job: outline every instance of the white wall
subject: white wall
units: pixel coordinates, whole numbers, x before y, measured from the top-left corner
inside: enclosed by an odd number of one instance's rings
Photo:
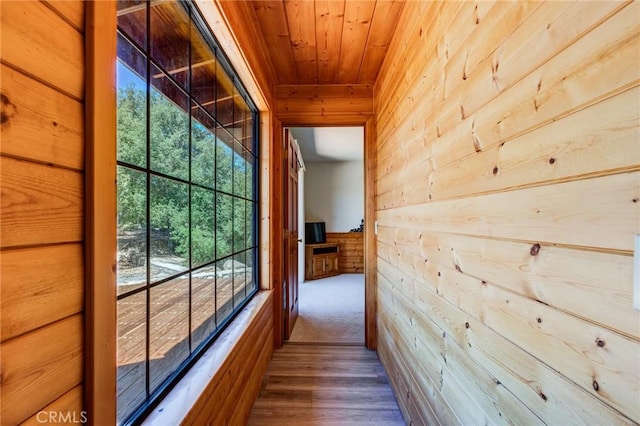
[[[347,232],[359,226],[364,216],[364,169],[362,161],[350,161],[348,162],[328,162],[306,163],[307,170],[305,178],[305,218],[306,222],[315,221],[326,221],[326,232]]]

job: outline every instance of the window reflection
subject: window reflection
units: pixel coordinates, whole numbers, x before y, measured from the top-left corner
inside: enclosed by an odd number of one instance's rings
[[[191,307],[192,323],[191,327],[193,347],[197,347],[205,341],[216,329],[216,289],[217,269],[215,265],[197,269],[192,272],[192,298]]]
[[[150,104],[150,128],[151,168],[155,171],[186,180],[189,176],[189,136],[190,132],[188,111],[190,103],[188,95],[156,68],[151,68],[162,78],[155,81],[151,89]]]
[[[146,84],[146,57],[119,33],[118,38],[118,59],[116,65],[117,79],[118,83],[117,98],[117,157],[119,161],[142,167],[146,166],[146,151],[147,129],[146,117],[147,111]]]
[[[168,74],[172,76],[181,88],[189,90],[189,51],[190,19],[187,11],[176,2],[160,2],[151,8],[150,25],[150,37],[151,57],[164,68]],[[165,76],[154,74],[153,79],[167,78]]]
[[[231,255],[233,252],[233,197],[222,193],[218,193],[216,201],[216,254],[217,258],[222,258]]]
[[[148,9],[147,4],[147,0],[119,0],[117,4],[117,24],[129,38],[135,42],[138,46],[145,47],[147,38],[147,15]]]
[[[189,356],[189,344],[188,339],[189,331],[189,283],[188,274],[155,287],[150,290],[149,370],[151,393]]]
[[[254,187],[254,179],[253,181],[254,173],[254,165],[255,159],[251,153],[245,151],[245,182],[246,188],[245,190],[246,198],[251,199],[255,199],[256,195]]]
[[[147,277],[146,214],[146,183],[147,175],[143,172],[119,166],[117,170],[117,178],[118,182],[117,193],[118,214],[117,239],[118,256],[117,263],[117,294],[130,292],[146,285]]]
[[[212,262],[215,258],[215,191],[197,187],[193,187],[191,191],[191,237],[192,241],[191,248],[191,253],[192,265],[196,266]]]
[[[215,90],[216,72],[218,65],[214,52],[199,31],[192,25],[191,30],[191,93],[193,97],[212,117],[216,117],[215,102],[216,97]],[[216,127],[211,127],[212,131]]]
[[[245,228],[246,222],[246,203],[245,199],[235,198],[233,200],[233,252],[235,253],[245,249],[245,240],[246,232]]]
[[[245,148],[238,142],[234,140],[233,167],[233,191],[234,195],[241,197],[245,197],[246,181],[246,167],[244,155]]]
[[[215,132],[215,121],[205,110],[194,103],[192,107],[191,141],[192,145],[191,152],[191,181],[210,188],[214,188],[216,179],[215,170],[216,141]]]
[[[246,256],[244,252],[234,255],[233,264],[233,285],[234,301],[234,305],[238,305],[242,303],[246,295],[246,285],[247,267]]]
[[[219,130],[217,133],[216,160],[216,188],[227,193],[232,193],[233,189],[232,172],[232,165],[234,153],[232,148],[233,144],[233,140],[227,132],[223,130]]]
[[[246,251],[246,267],[247,271],[246,276],[246,295],[250,294],[257,289],[257,283],[255,279],[254,268],[254,261],[257,257],[257,251],[256,247]]]
[[[190,223],[189,218],[189,200],[188,185],[165,178],[152,176],[151,180],[150,205],[150,225],[151,263],[150,267],[151,273],[151,281],[157,281],[171,276],[186,270],[188,265],[190,245],[189,234]]]
[[[216,289],[217,313],[216,319],[218,327],[222,326],[230,317],[233,311],[233,263],[232,259],[227,259],[216,262],[216,278],[217,276]]]
[[[141,292],[118,301],[117,306],[117,315],[118,319],[117,328],[118,337],[117,344],[117,391],[118,423],[120,423],[134,411],[146,398],[146,292]]]
[[[221,64],[217,64],[216,83],[216,117],[218,122],[224,127],[228,127],[233,121],[233,105],[234,89],[232,80],[224,70]]]

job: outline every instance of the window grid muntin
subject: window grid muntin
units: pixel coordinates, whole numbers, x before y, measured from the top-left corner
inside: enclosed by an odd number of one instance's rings
[[[245,190],[241,197],[234,193],[234,178],[231,179],[231,192],[225,192],[218,189],[214,178],[214,188],[192,182],[192,131],[193,114],[188,110],[188,179],[182,179],[152,170],[151,153],[151,107],[152,80],[151,69],[156,66],[179,90],[184,92],[174,77],[156,61],[149,56],[151,39],[149,35],[151,14],[147,10],[146,49],[140,49],[140,46],[119,28],[120,35],[142,53],[146,61],[146,164],[146,168],[118,160],[117,164],[122,168],[146,173],[146,275],[145,284],[140,288],[118,295],[117,300],[124,300],[144,291],[146,300],[146,361],[145,376],[147,401],[125,419],[125,423],[137,422],[152,408],[152,404],[161,398],[187,369],[233,318],[239,309],[246,304],[257,290],[258,243],[257,238],[257,172],[254,165],[257,164],[257,110],[242,86],[236,87],[239,83],[222,52],[216,47],[210,33],[202,31],[203,21],[196,9],[181,1],[190,17],[189,37],[191,37],[191,27],[195,25],[209,45],[216,59],[231,78],[234,93],[238,89],[247,107],[246,113],[252,128],[252,140],[251,149],[246,146],[192,96],[191,91],[191,44],[189,44],[189,68],[188,75],[190,91],[186,94],[190,105],[195,102],[216,124],[216,129],[206,129],[213,134],[216,147],[219,141],[218,132],[224,132],[243,147],[242,157],[248,154],[252,157],[252,185],[251,198],[246,191],[246,181],[250,178],[245,175]],[[152,289],[188,274],[189,305],[188,310],[188,337],[189,355],[152,394],[150,390],[150,378],[151,310],[151,295]],[[176,183],[187,184],[188,190],[189,245],[187,269],[152,282],[151,267],[151,186],[153,177],[167,179]],[[250,205],[253,212],[253,224],[249,234],[245,228],[243,234],[244,243],[242,250],[234,251],[234,211],[231,216],[231,253],[221,258],[217,258],[216,238],[214,238],[214,252],[212,261],[194,267],[192,257],[193,253],[192,230],[192,190],[197,187],[213,191],[216,198],[219,193],[229,197],[233,208],[236,199],[244,202],[245,210],[243,225],[246,228],[246,204]],[[207,337],[194,349],[192,342],[193,333],[192,324],[192,284],[193,274],[198,271],[236,257],[241,254],[245,260],[251,257],[251,279],[252,285],[251,294],[245,297],[241,304],[236,306],[235,291],[232,290],[228,303],[232,306],[231,313],[223,318],[217,318],[220,312],[218,304],[217,277],[214,281],[215,307],[214,313],[215,331]],[[234,174],[235,149],[231,149],[231,170]],[[218,223],[218,208],[213,211],[214,224]],[[214,148],[214,167],[217,167],[218,150]],[[232,273],[231,282],[233,287],[235,279]],[[155,89],[168,99],[161,90]],[[237,106],[232,102],[233,112]],[[246,296],[247,291],[245,283],[244,292]],[[230,126],[234,125],[233,117]],[[217,103],[217,95],[213,98]],[[124,66],[130,67],[123,61]]]

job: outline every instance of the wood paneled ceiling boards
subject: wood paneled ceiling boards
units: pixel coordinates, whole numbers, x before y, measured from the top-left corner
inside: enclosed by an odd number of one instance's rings
[[[254,9],[276,76],[276,85],[343,84],[373,84],[376,78],[396,27],[403,2],[390,0],[361,1],[341,0],[273,0],[250,2]]]

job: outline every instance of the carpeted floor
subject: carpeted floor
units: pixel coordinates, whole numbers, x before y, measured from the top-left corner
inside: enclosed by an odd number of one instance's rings
[[[364,344],[364,274],[342,274],[337,276],[323,279],[308,281],[299,285],[299,315],[289,342],[354,344],[359,345]]]

